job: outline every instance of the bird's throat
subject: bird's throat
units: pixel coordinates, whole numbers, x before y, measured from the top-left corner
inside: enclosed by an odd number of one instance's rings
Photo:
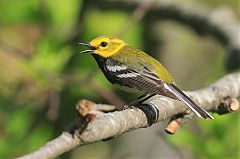
[[[98,65],[101,70],[104,70],[104,66],[107,59],[107,58],[101,56],[97,54],[91,54],[97,62]]]

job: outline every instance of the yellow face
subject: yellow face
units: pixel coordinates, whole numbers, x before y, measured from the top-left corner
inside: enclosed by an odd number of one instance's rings
[[[102,36],[92,40],[89,44],[94,48],[92,53],[95,54],[97,54],[101,56],[106,58],[111,56],[115,54],[125,45],[126,45],[125,42],[119,39],[105,36]]]

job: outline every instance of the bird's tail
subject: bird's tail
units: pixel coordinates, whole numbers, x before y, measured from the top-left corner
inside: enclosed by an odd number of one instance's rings
[[[183,102],[198,116],[205,119],[213,119],[215,118],[210,115],[210,114],[200,107],[195,103],[185,94],[176,86],[173,84],[167,84],[165,83],[164,85],[166,89],[167,89],[174,94],[177,98]]]

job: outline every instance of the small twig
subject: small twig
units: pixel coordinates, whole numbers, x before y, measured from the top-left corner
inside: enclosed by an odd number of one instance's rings
[[[116,110],[116,106],[112,105],[101,104],[97,104],[96,107],[97,110],[105,112],[111,112]]]
[[[170,134],[175,134],[178,128],[182,126],[183,124],[196,117],[193,113],[194,112],[188,111],[188,113],[184,114],[177,115],[171,118],[171,119],[165,129],[166,132]],[[237,99],[235,98],[228,97],[224,98],[214,111],[215,112],[219,114],[224,114],[232,112],[235,112],[239,110],[239,103]]]
[[[165,127],[165,131],[169,134],[174,134],[177,130],[178,128],[182,126],[183,122],[182,124],[181,119],[180,121],[178,120],[171,120],[168,124],[166,128]]]
[[[196,116],[192,111],[188,110],[184,113],[181,113],[176,115],[171,118],[165,129],[165,133],[166,132],[169,134],[175,134],[178,128],[180,128],[183,124],[196,117]]]
[[[88,100],[80,100],[76,105],[76,109],[79,114],[79,115],[84,117],[88,115],[91,111],[96,109],[96,103],[93,102]]]
[[[115,107],[113,106],[101,104],[97,104],[91,101],[85,99],[83,100],[78,100],[80,101],[76,104],[77,116],[77,117],[72,125],[70,126],[69,131],[73,136],[76,136],[76,133],[78,137],[81,138],[81,135],[90,122],[94,121],[97,117],[97,116],[101,116],[105,114],[103,111],[107,112],[115,110]]]
[[[91,112],[95,110],[96,110],[96,104],[88,100],[81,100],[76,104],[77,116],[77,117],[74,122],[69,128],[69,132],[74,136],[72,137],[76,136],[80,138],[81,140],[81,135],[90,122],[95,120],[96,119],[96,115]]]
[[[239,103],[237,99],[235,98],[229,97],[227,97],[219,104],[218,109],[218,114],[225,114],[230,112],[234,112],[238,110],[239,110]]]
[[[232,100],[230,104],[230,109],[232,112],[235,111],[239,110],[239,102],[236,98],[232,98]]]

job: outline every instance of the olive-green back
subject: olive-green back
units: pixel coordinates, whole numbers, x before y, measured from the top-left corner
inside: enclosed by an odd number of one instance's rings
[[[161,64],[161,63],[152,57],[145,53],[139,50],[128,45],[126,45],[117,52],[119,53],[117,53],[110,58],[116,59],[121,63],[123,63],[129,67],[140,71],[141,68],[143,67],[147,67],[148,71],[149,70],[156,75],[162,80],[167,83],[174,83],[172,76],[169,73]]]

